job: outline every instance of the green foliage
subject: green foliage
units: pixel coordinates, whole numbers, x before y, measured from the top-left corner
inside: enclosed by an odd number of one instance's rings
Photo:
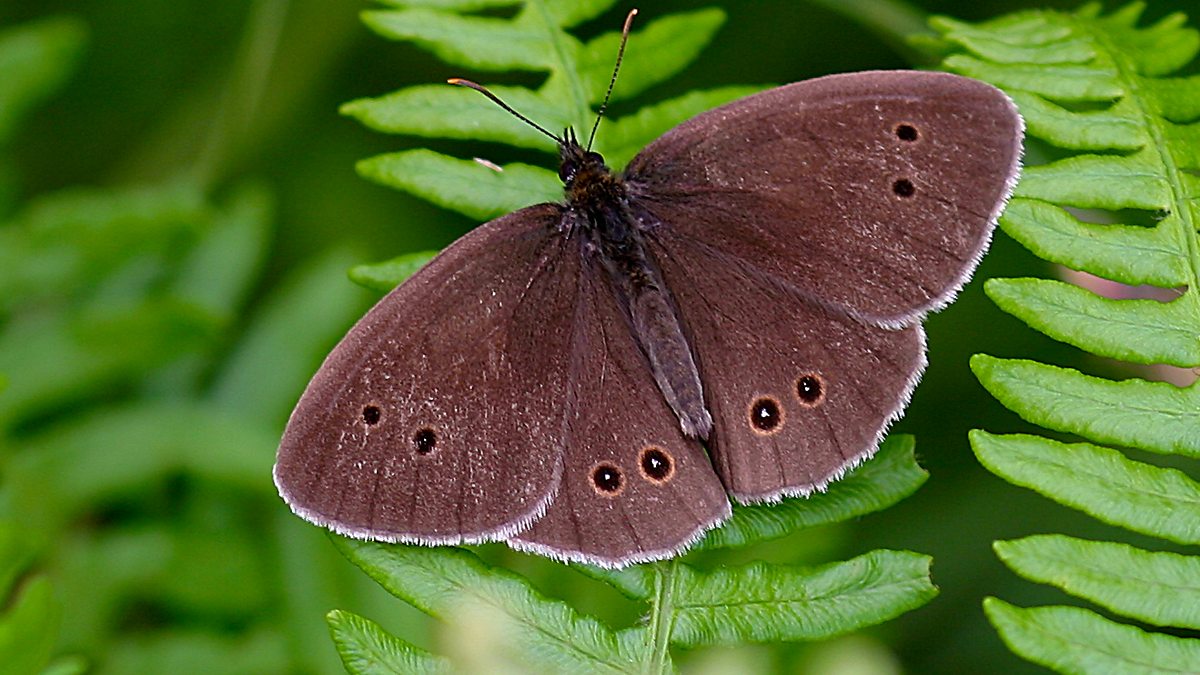
[[[759,642],[819,640],[880,623],[927,602],[937,593],[929,578],[929,556],[881,549],[844,562],[812,567],[761,562],[718,564],[711,569],[675,560],[613,571],[575,565],[570,568],[606,583],[650,612],[645,623],[618,630],[536,590],[528,579],[487,563],[468,550],[369,543],[334,537],[344,554],[390,592],[436,619],[470,644],[450,642],[437,657],[385,632],[378,624],[342,611],[327,616],[346,669],[353,673],[463,671],[670,672],[672,645],[687,648]],[[548,73],[540,88],[489,87],[512,107],[552,130],[571,126],[583,137],[589,132],[605,92],[620,34],[611,31],[584,44],[566,30],[611,8],[613,1],[512,0],[487,6],[519,6],[512,18],[470,15],[480,2],[391,2],[396,8],[365,12],[365,23],[384,37],[413,42],[453,64],[485,71],[532,70]],[[369,158],[357,166],[362,175],[477,219],[490,218],[530,204],[561,199],[561,181],[547,168],[459,159],[423,148]],[[911,437],[892,438],[876,458],[820,495],[776,505],[736,508],[732,519],[695,548],[707,551],[745,547],[816,525],[833,523],[886,507],[913,492],[927,477],[915,462]],[[473,91],[442,85],[412,87],[382,97],[349,102],[341,110],[377,130],[434,138],[468,138],[556,152],[555,144]],[[612,102],[625,100],[674,75],[694,59],[725,18],[718,9],[654,17],[634,31]],[[602,123],[595,148],[618,166],[670,127],[702,111],[757,89],[729,87],[709,92],[694,92]],[[374,289],[389,289],[420,267],[429,254],[413,254],[380,264],[356,267],[351,278]]]
[[[10,522],[0,522],[0,605],[3,609],[0,613],[0,663],[4,664],[4,672],[16,675],[43,673],[75,674],[84,672],[86,665],[81,658],[70,657],[52,659],[57,643],[57,635],[62,613],[61,603],[54,595],[50,580],[45,575],[31,571],[33,553],[17,528]]]
[[[299,552],[289,542],[308,533],[284,512],[269,481],[270,467],[283,421],[313,366],[364,305],[356,289],[339,281],[352,256],[337,250],[295,272],[249,314],[245,305],[260,276],[271,234],[272,198],[261,186],[244,182],[212,196],[190,181],[165,178],[157,183],[115,187],[62,189],[0,211],[0,369],[8,386],[0,393],[0,522],[20,523],[20,537],[10,525],[0,529],[0,586],[5,600],[0,618],[0,671],[19,673],[82,673],[83,659],[50,659],[59,652],[84,654],[96,672],[263,673],[322,667],[321,654],[287,645],[313,643],[302,620],[289,625],[272,611],[275,596],[317,595],[321,606],[347,596],[313,585],[291,584],[273,568],[321,565],[334,577],[355,574],[332,552]],[[0,133],[5,134],[67,77],[81,46],[82,30],[75,20],[55,19],[0,32]],[[33,560],[53,571],[53,579],[33,570]],[[264,542],[282,542],[272,561]],[[315,611],[308,630],[323,631]],[[143,616],[171,617],[171,621],[147,622]],[[330,649],[323,662],[338,667]],[[263,517],[273,507],[280,518]]]
[[[364,21],[384,37],[415,42],[453,65],[494,73],[518,69],[548,73],[544,83],[536,90],[514,86],[489,87],[499,98],[554,133],[571,126],[584,138],[590,132],[607,87],[620,36],[612,31],[585,43],[565,31],[613,7],[615,0],[572,2],[561,0],[510,1],[495,6],[521,6],[511,20],[460,14],[480,3],[392,3],[401,8],[364,12]],[[562,186],[554,170],[522,164],[505,164],[501,170],[422,148],[365,159],[357,167],[365,178],[409,192],[476,219],[490,219],[531,204],[561,199]],[[411,87],[382,97],[352,101],[342,106],[342,112],[377,130],[433,138],[455,138],[490,141],[557,154],[555,143],[472,90],[439,84]],[[676,74],[694,60],[725,19],[720,9],[705,9],[637,21],[611,102],[616,103],[633,97]],[[755,91],[759,87],[730,87],[694,93],[642,108],[637,114],[603,120],[594,146],[613,166],[621,166],[663,131],[707,109]]]
[[[1178,13],[1139,28],[1142,4],[1132,4],[1105,16],[1092,4],[1073,14],[1045,11],[1023,12],[974,26],[940,18],[933,24],[956,52],[944,60],[947,68],[1003,86],[1019,104],[1032,136],[1055,148],[1056,160],[1028,167],[1000,224],[1007,233],[1043,259],[1094,275],[1093,287],[1121,288],[1102,280],[1167,289],[1164,300],[1111,298],[1068,282],[1042,279],[991,279],[984,288],[997,305],[1046,335],[1097,355],[1131,363],[1200,368],[1200,136],[1200,78],[1177,75],[1200,52],[1200,34]],[[1026,421],[1092,441],[1069,444],[1037,436],[972,432],[970,441],[980,461],[995,474],[1113,525],[1183,545],[1200,545],[1200,483],[1179,469],[1157,466],[1100,443],[1194,460],[1200,453],[1200,383],[1183,386],[1137,378],[1114,381],[1031,361],[976,355],[971,366],[989,392]],[[1156,626],[1195,628],[1197,557],[1141,550],[1128,545],[1049,535],[996,543],[996,552],[1016,573],[1101,605],[1112,613]],[[1200,661],[1200,641],[1125,626],[1086,609],[1065,607],[1019,608],[992,598],[984,604],[988,617],[1015,654],[1062,672],[1151,672],[1195,670]]]
[[[387,633],[378,625],[342,611],[327,617],[349,673],[410,672],[435,672],[452,666],[469,673],[476,658],[488,658],[488,670],[505,663],[518,671],[581,672],[669,672],[669,645],[690,648],[743,643],[824,639],[885,621],[927,602],[937,593],[929,578],[930,557],[910,552],[877,550],[847,561],[811,567],[770,563],[726,564],[707,569],[678,559],[617,570],[572,566],[581,573],[608,581],[649,610],[648,622],[617,631],[561,601],[546,597],[515,573],[485,564],[476,554],[456,547],[428,548],[363,542],[331,536],[345,555],[393,594],[441,621],[447,633],[465,638],[470,646],[450,641],[445,657],[435,657]],[[861,514],[886,507],[914,491],[927,477],[914,462],[911,437],[895,437],[887,442],[879,455],[843,481],[797,506],[792,501],[765,518],[771,507],[736,508],[732,525],[739,534],[723,538],[717,529],[707,547],[742,547],[824,522],[823,514]]]
[[[85,31],[80,22],[72,18],[63,17],[44,20],[0,31],[0,71],[4,76],[0,81],[0,146],[7,141],[25,115],[45,98],[59,89],[74,69],[76,61],[85,41]]]

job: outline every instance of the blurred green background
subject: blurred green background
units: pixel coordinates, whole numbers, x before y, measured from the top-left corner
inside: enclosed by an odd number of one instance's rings
[[[44,23],[61,48],[48,58],[62,67],[36,105],[12,121],[1,105],[0,143],[0,394],[0,550],[19,579],[48,578],[60,611],[37,650],[83,657],[94,673],[341,673],[322,616],[332,608],[350,609],[423,646],[438,644],[421,615],[387,596],[335,553],[322,533],[289,515],[269,479],[276,441],[292,405],[323,355],[375,297],[347,281],[348,266],[447,244],[477,223],[356,177],[355,160],[421,143],[371,132],[336,112],[342,102],[469,73],[449,67],[411,45],[390,43],[368,32],[357,19],[365,3],[316,0],[237,2],[136,0],[15,2],[0,3],[0,32]],[[983,298],[978,278],[1053,273],[1000,233],[975,278],[954,306],[928,320],[930,367],[897,431],[916,434],[918,458],[933,476],[917,494],[896,508],[850,524],[784,540],[762,555],[799,561],[844,558],[879,547],[930,552],[941,595],[929,605],[853,639],[812,646],[746,647],[723,654],[684,655],[682,665],[699,673],[731,668],[799,672],[1001,672],[1034,670],[1006,651],[983,617],[979,601],[992,594],[1021,605],[1070,602],[1053,590],[1018,581],[992,555],[990,541],[1042,531],[1129,541],[1131,537],[1008,485],[979,468],[965,440],[968,428],[1013,432],[1026,427],[980,389],[966,366],[972,352],[1030,358],[1112,377],[1123,372],[1031,332]],[[729,16],[715,43],[681,76],[616,112],[699,88],[730,84],[781,83],[839,71],[910,66],[896,37],[868,30],[873,3],[662,1],[640,3],[644,16],[722,5]],[[612,602],[607,590],[554,564],[488,546],[485,555],[529,574],[539,588],[615,622],[636,620],[636,610]],[[1026,7],[1071,8],[1073,2],[914,2],[912,11],[975,20]],[[456,154],[551,164],[553,160],[480,144],[447,143]],[[628,6],[621,6],[577,31],[588,36],[618,28]],[[1197,8],[1193,0],[1151,2],[1146,18]],[[537,76],[514,74],[502,81],[536,83]]]

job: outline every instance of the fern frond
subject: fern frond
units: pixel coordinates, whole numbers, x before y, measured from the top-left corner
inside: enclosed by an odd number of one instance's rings
[[[1043,259],[1114,282],[1159,287],[1170,300],[1114,299],[1063,281],[1042,279],[990,279],[984,289],[998,306],[1044,334],[1090,353],[1134,364],[1164,364],[1195,369],[1200,362],[1200,78],[1174,76],[1200,52],[1200,35],[1177,13],[1144,28],[1137,25],[1144,6],[1136,2],[1106,16],[1093,4],[1071,14],[1046,11],[1023,12],[974,26],[940,18],[933,24],[958,52],[945,59],[946,68],[998,84],[1018,102],[1032,136],[1061,149],[1060,159],[1027,168],[1001,223],[1003,230]],[[1036,436],[971,432],[971,444],[981,463],[995,474],[1113,525],[1185,545],[1200,545],[1200,484],[1181,470],[1153,466],[1102,443],[1191,459],[1200,458],[1200,383],[1181,386],[1135,378],[1117,382],[1031,361],[976,355],[970,364],[982,384],[1007,407],[1030,422],[1091,441],[1071,444]],[[1099,604],[1116,614],[1158,626],[1195,627],[1196,557],[1145,551],[1124,544],[1084,541],[1063,536],[1042,536],[995,544],[1000,558],[1019,574]],[[1010,648],[1021,656],[1063,672],[1193,670],[1200,664],[1200,641],[1144,631],[1075,607],[1021,609],[991,598],[984,604],[990,619]],[[1139,215],[1150,225],[1120,222]]]
[[[547,74],[544,83],[536,89],[514,86],[489,87],[503,100],[549,130],[590,130],[608,82],[620,33],[610,32],[584,43],[565,30],[608,10],[616,0],[565,1],[541,0],[519,3],[515,0],[488,6],[521,6],[511,20],[464,14],[479,7],[480,2],[392,2],[396,8],[364,12],[365,23],[386,38],[415,42],[455,66],[492,72],[527,70]],[[476,219],[488,219],[531,204],[561,199],[561,183],[552,169],[518,164],[504,165],[502,172],[478,163],[421,149],[377,156],[360,162],[358,169],[365,178],[406,191]],[[433,138],[460,138],[489,141],[544,151],[557,158],[554,143],[473,91],[446,85],[426,85],[407,88],[378,98],[356,100],[343,105],[342,112],[377,130]],[[676,74],[694,60],[725,19],[720,9],[705,9],[650,19],[632,33],[623,71],[612,94],[613,102],[629,98]],[[604,120],[594,148],[617,167],[663,131],[707,109],[756,90],[750,87],[730,87],[690,94],[643,109],[630,117]]]

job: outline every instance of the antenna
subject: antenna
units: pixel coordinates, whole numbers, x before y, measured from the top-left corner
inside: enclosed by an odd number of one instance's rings
[[[600,122],[607,108],[608,103],[612,93],[630,32],[633,19],[639,13],[636,8],[630,11],[627,16],[622,30],[622,34],[619,49],[611,78],[603,102],[600,107],[587,144],[587,150],[590,151],[593,142]]]
[[[503,109],[561,145],[566,144],[563,139],[551,133],[544,128],[523,115],[504,102],[489,90],[483,86],[474,82],[460,78],[451,78],[446,81],[453,85],[466,87],[478,91],[498,105]]]

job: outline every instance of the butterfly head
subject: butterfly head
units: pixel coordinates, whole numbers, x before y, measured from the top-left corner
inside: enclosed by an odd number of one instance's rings
[[[564,134],[564,140],[559,142],[560,159],[559,176],[569,191],[573,189],[577,181],[587,182],[611,173],[600,154],[589,150],[580,145],[572,129],[567,129]]]

